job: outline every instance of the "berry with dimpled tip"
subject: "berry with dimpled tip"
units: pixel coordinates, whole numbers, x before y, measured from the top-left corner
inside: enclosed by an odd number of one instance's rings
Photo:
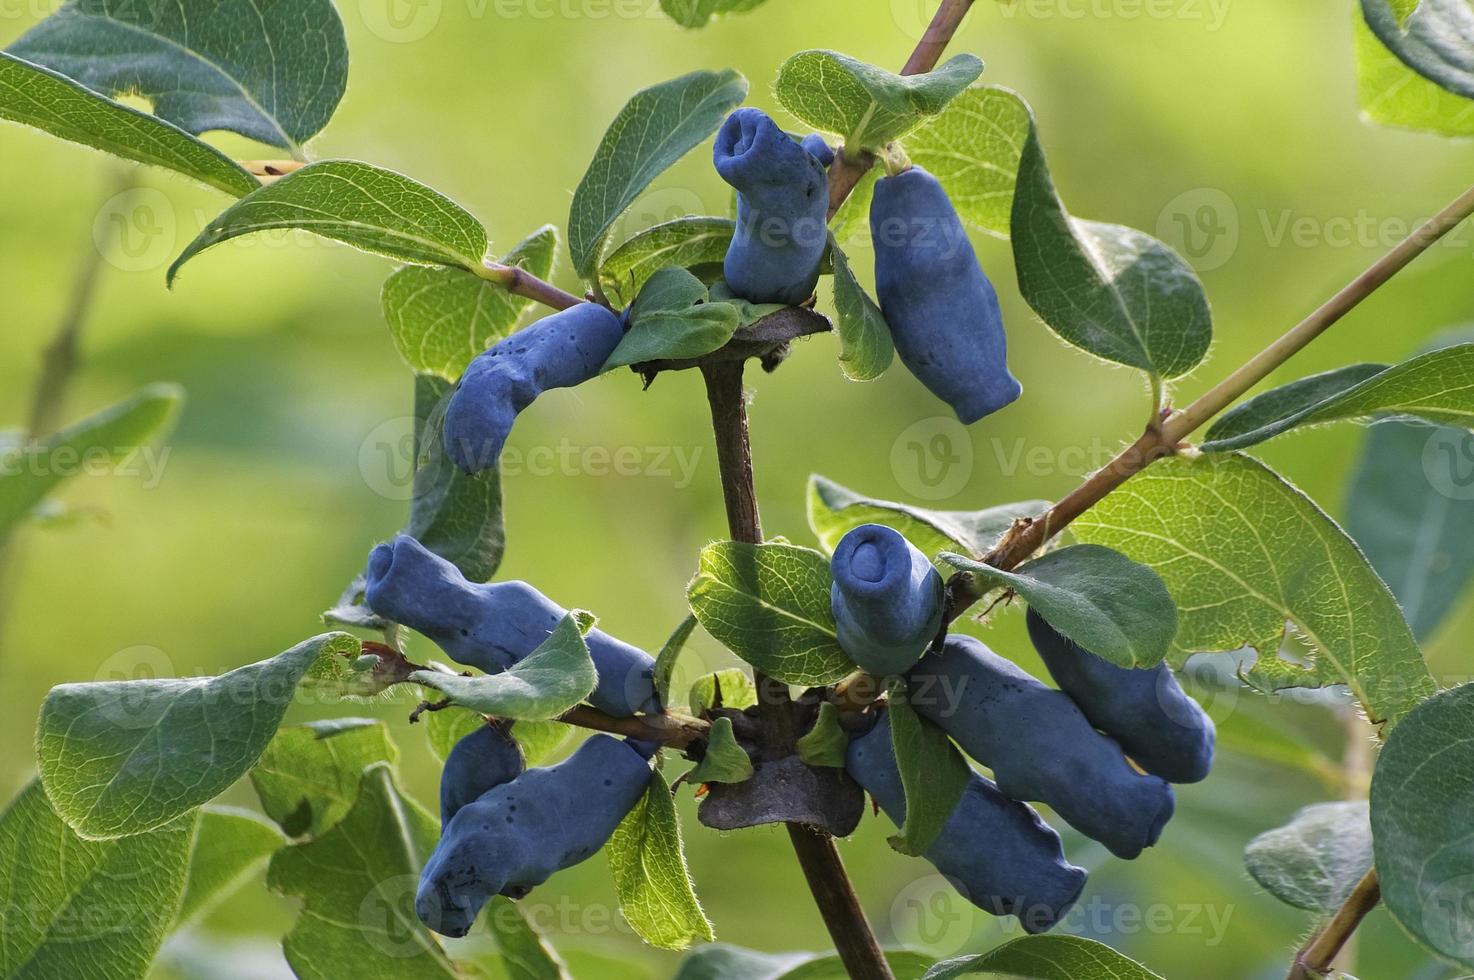
[[[832,558],[831,610],[835,616],[840,647],[865,671],[881,676],[902,673],[915,664],[942,626],[944,582],[933,564],[898,532],[882,525],[868,524],[854,528],[842,538]]]

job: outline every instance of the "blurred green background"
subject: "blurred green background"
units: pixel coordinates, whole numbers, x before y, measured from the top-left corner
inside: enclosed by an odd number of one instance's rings
[[[0,785],[8,796],[33,773],[33,717],[47,688],[64,681],[212,673],[271,655],[321,629],[317,615],[404,517],[410,380],[379,317],[378,292],[390,263],[317,240],[273,235],[229,244],[194,262],[168,293],[163,268],[226,200],[164,173],[130,169],[136,188],[117,197],[115,165],[98,154],[8,124],[0,129],[0,303],[0,429],[23,420],[45,346],[89,249],[106,258],[67,417],[89,413],[152,379],[182,382],[190,396],[160,481],[106,477],[71,483],[62,499],[102,518],[18,535],[0,603]],[[1217,344],[1209,363],[1175,391],[1185,401],[1302,316],[1467,184],[1467,146],[1359,122],[1352,59],[1352,3],[1260,4],[1226,1],[1022,0],[1008,8],[982,1],[955,44],[987,60],[985,80],[1017,88],[1036,108],[1052,169],[1072,213],[1152,230],[1198,261],[1216,313]],[[482,218],[500,250],[547,221],[563,225],[570,195],[607,122],[636,89],[696,68],[734,66],[753,82],[752,102],[775,111],[769,83],[788,54],[824,46],[885,66],[903,63],[933,5],[929,0],[779,0],[696,33],[679,30],[641,0],[337,0],[353,52],[349,91],[335,120],[311,148],[316,157],[353,157],[403,171],[448,194]],[[939,404],[899,367],[869,386],[842,381],[830,337],[806,341],[775,375],[750,377],[757,476],[767,533],[809,544],[802,490],[811,471],[877,496],[954,509],[1062,494],[1140,428],[1148,397],[1136,373],[1108,369],[1054,340],[1018,298],[1006,243],[979,237],[979,253],[1002,293],[1022,401],[969,430],[970,459]],[[619,374],[541,399],[513,435],[525,466],[505,480],[510,542],[501,577],[529,579],[561,602],[594,608],[608,630],[653,650],[680,618],[698,547],[725,531],[699,378],[665,375],[646,393],[633,375]],[[1257,891],[1241,868],[1243,843],[1331,791],[1304,777],[1226,755],[1208,783],[1179,789],[1179,812],[1160,845],[1129,865],[1072,835],[1070,857],[1094,871],[1073,930],[1109,941],[1168,977],[1279,977],[1309,920]],[[829,946],[780,828],[719,835],[698,826],[686,792],[680,797],[698,890],[723,940],[768,951]],[[1399,360],[1437,331],[1468,318],[1471,232],[1463,230],[1383,290],[1275,381],[1359,360]],[[998,924],[939,891],[926,864],[890,852],[882,819],[868,821],[841,849],[881,938],[951,955],[998,942]],[[612,883],[596,859],[533,893],[555,942],[583,977],[670,976],[678,957],[644,949],[611,912]],[[295,911],[258,884],[242,891],[169,953],[180,975],[276,976],[286,969],[275,946]],[[1337,514],[1360,436],[1338,426],[1263,446],[1263,456]],[[636,205],[622,232],[687,212],[725,213],[729,195],[698,150]],[[300,704],[293,718],[370,713],[389,720],[401,741],[404,779],[421,800],[433,801],[437,766],[402,704]],[[1378,911],[1361,934],[1359,975],[1445,977]],[[1435,672],[1446,684],[1471,672],[1459,639],[1473,625],[1466,603],[1428,648]],[[1342,724],[1325,710],[1278,703],[1272,713],[1339,756]],[[995,647],[1037,670],[1016,614],[998,614],[985,634]],[[39,3],[0,6],[0,43],[10,43],[47,11]],[[710,638],[698,637],[686,676],[729,662]],[[1220,694],[1213,713],[1264,710],[1263,698]],[[927,452],[937,434],[954,436],[948,479]],[[628,447],[639,475],[615,474],[603,453]],[[239,157],[276,155],[232,138],[220,142]],[[577,291],[564,255],[557,282]]]

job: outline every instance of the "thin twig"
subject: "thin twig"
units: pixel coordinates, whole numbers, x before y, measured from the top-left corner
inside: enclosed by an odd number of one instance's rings
[[[557,310],[569,309],[587,301],[547,282],[521,268],[488,260],[474,272],[482,278],[499,286],[514,294],[528,298]]]
[[[1380,885],[1376,871],[1372,868],[1359,882],[1329,923],[1314,936],[1295,958],[1285,980],[1309,980],[1327,976],[1338,954],[1363,920],[1379,903],[1381,895]]]
[[[1183,410],[1168,417],[1159,427],[1149,429],[1135,442],[1042,515],[1016,528],[982,560],[1005,571],[1013,569],[1095,504],[1156,460],[1179,451],[1184,440],[1313,341],[1474,212],[1474,187],[1470,188],[1292,329]],[[983,595],[982,585],[967,573],[959,573],[948,580],[949,605],[939,637],[944,636],[947,626]]]

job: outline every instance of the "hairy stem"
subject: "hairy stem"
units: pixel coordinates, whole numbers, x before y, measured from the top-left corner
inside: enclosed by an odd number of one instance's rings
[[[587,301],[555,286],[520,268],[488,260],[475,272],[480,277],[501,287],[514,294],[528,298],[557,310],[568,309]]]
[[[1338,954],[1363,920],[1380,901],[1381,893],[1377,872],[1373,869],[1364,876],[1328,924],[1313,936],[1309,943],[1297,954],[1285,980],[1309,980],[1326,976]]]
[[[787,824],[787,830],[807,882],[837,950],[850,976],[859,980],[893,980],[893,976],[864,914],[832,838],[821,830],[797,824]],[[741,361],[709,364],[702,367],[710,405],[722,487],[731,539],[754,544],[762,543],[762,530],[753,480],[751,449],[742,380],[743,366]],[[792,746],[795,736],[788,686],[755,670],[754,677],[767,741],[776,747]]]
[[[1178,451],[1183,441],[1336,323],[1474,212],[1474,188],[1470,188],[1293,328],[1184,409],[1169,416],[1159,426],[1151,427],[1135,442],[1042,515],[1012,530],[982,561],[1007,571],[1017,566],[1086,511],[1154,461]],[[948,582],[949,604],[942,630],[982,596],[984,588],[970,575],[961,572]]]

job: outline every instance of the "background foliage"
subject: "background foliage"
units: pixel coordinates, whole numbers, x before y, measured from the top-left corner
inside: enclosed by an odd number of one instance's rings
[[[216,248],[190,263],[173,294],[161,289],[166,265],[223,205],[222,197],[161,172],[131,171],[137,187],[119,199],[112,163],[38,133],[0,127],[0,284],[8,328],[0,333],[0,420],[23,419],[42,347],[66,299],[57,288],[94,247],[107,261],[69,416],[91,412],[164,375],[189,392],[161,479],[80,480],[62,494],[76,521],[19,539],[0,600],[0,741],[30,746],[37,703],[61,681],[215,673],[269,656],[320,630],[313,617],[403,519],[412,395],[378,304],[387,262],[302,236],[265,236]],[[1224,3],[1173,4],[1172,16],[1156,20],[1135,4],[981,3],[952,48],[985,57],[984,80],[1026,92],[1046,134],[1051,170],[1074,215],[1142,227],[1197,259],[1218,326],[1214,364],[1238,363],[1357,271],[1464,184],[1466,146],[1359,123],[1351,12],[1345,6]],[[380,0],[341,3],[352,59],[348,93],[316,157],[351,156],[417,176],[484,219],[499,255],[549,220],[558,220],[605,127],[632,91],[691,70],[729,64],[756,82],[751,103],[778,110],[765,85],[791,51],[824,46],[892,67],[912,48],[930,4],[897,0],[855,17],[853,0],[781,0],[691,34],[659,16],[617,17],[609,4],[479,3],[424,3],[405,27]],[[1145,396],[1134,372],[1107,373],[1039,327],[1013,285],[1008,245],[979,235],[979,255],[998,283],[1010,325],[1011,365],[1031,397],[970,429],[971,463],[920,471],[912,448],[948,432],[936,403],[902,370],[865,387],[842,383],[825,338],[808,342],[780,373],[754,381],[757,478],[768,533],[808,545],[803,484],[813,470],[875,495],[957,510],[1063,493],[1138,427]],[[616,377],[540,400],[512,437],[524,472],[507,471],[508,548],[501,574],[540,583],[565,605],[593,609],[609,631],[654,650],[679,619],[698,548],[725,528],[698,378],[668,375],[643,395],[633,377]],[[1168,976],[1191,975],[1208,956],[1224,976],[1276,975],[1305,924],[1259,892],[1242,870],[1242,845],[1328,791],[1291,771],[1224,757],[1211,781],[1179,789],[1179,814],[1162,845],[1128,865],[1076,838],[1066,844],[1109,907],[1083,927]],[[768,951],[829,946],[778,828],[716,837],[685,814],[690,862],[721,939]],[[1370,299],[1324,346],[1308,349],[1275,382],[1358,361],[1402,362],[1441,329],[1468,319],[1465,275],[1474,234],[1464,230]],[[555,914],[550,937],[574,968],[668,977],[676,957],[647,949],[618,921],[608,874],[598,860],[565,873],[535,895]],[[885,822],[867,819],[844,853],[881,938],[951,955],[993,942],[998,926],[980,913],[917,933],[909,906],[929,868],[891,855]],[[285,969],[276,944],[296,919],[292,903],[246,887],[210,913],[169,956],[180,965],[215,943],[247,944],[233,961],[263,977]],[[1344,425],[1259,446],[1254,451],[1339,516],[1361,433]],[[659,182],[621,230],[688,212],[724,213],[727,192],[698,152]],[[307,694],[287,719],[366,713],[387,719],[399,740],[404,789],[429,802],[438,766],[403,705],[343,706]],[[1443,977],[1379,910],[1362,932],[1363,975]],[[1466,679],[1467,601],[1424,644],[1432,672],[1446,686]],[[1276,715],[1336,757],[1344,739],[1329,713],[1288,705]],[[1035,669],[1019,616],[998,615],[990,643]],[[0,759],[2,796],[13,797],[34,770],[26,751]],[[0,10],[0,44],[9,44],[46,11],[13,5]],[[714,643],[698,634],[686,672],[729,665]],[[1262,706],[1245,692],[1216,699],[1213,716],[1248,716]],[[638,448],[645,475],[618,476],[609,457],[622,446]],[[764,902],[751,902],[743,882],[756,872],[772,885]],[[229,136],[220,141],[238,159],[273,154]],[[849,239],[845,250],[868,282],[869,250]],[[1183,402],[1215,375],[1208,371],[1182,385]],[[555,281],[577,288],[564,254]]]

